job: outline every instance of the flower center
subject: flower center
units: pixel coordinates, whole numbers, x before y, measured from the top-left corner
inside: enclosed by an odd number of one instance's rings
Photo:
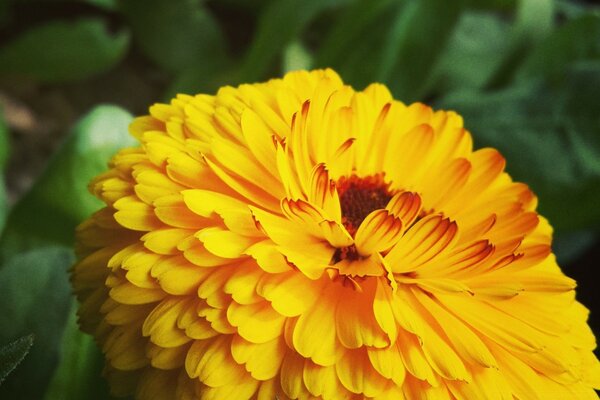
[[[338,192],[342,214],[342,222],[350,234],[354,237],[358,228],[362,222],[372,211],[385,208],[393,195],[389,190],[389,183],[385,183],[382,172],[377,174],[364,177],[359,177],[355,175],[348,177],[341,177],[336,184]]]

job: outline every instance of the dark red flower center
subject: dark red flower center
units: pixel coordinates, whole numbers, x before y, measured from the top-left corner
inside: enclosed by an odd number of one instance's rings
[[[393,195],[389,189],[389,183],[385,183],[383,173],[363,177],[359,177],[355,175],[348,177],[341,177],[336,184],[340,201],[342,216],[342,222],[350,234],[354,237],[358,228],[362,222],[372,211],[385,208]]]
[[[385,208],[393,195],[389,189],[389,183],[385,183],[383,173],[362,177],[354,175],[347,177],[342,177],[336,182],[342,213],[342,223],[350,234],[354,237],[361,223],[372,211]],[[350,247],[337,248],[331,261],[332,265],[344,260],[356,260],[360,257],[355,246],[351,245]]]

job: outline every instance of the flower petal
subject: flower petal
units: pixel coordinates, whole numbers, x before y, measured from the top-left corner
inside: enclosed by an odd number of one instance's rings
[[[247,341],[240,336],[234,335],[231,345],[231,354],[236,362],[244,365],[246,369],[254,379],[264,381],[275,377],[278,373],[286,351],[285,343],[281,337],[272,340],[264,343],[258,344]]]
[[[441,252],[450,247],[455,240],[457,232],[457,224],[440,215],[432,215],[424,218],[411,227],[390,252],[386,255],[385,260],[391,267],[394,273],[397,273],[413,271],[433,258]]]
[[[293,345],[296,351],[304,357],[309,358],[318,365],[327,366],[333,365],[340,356],[341,352],[341,346],[336,336],[335,319],[335,308],[338,298],[324,291],[322,295],[321,301],[315,302],[311,308],[301,315],[299,317],[293,331]]]
[[[362,293],[350,287],[342,287],[337,295],[340,300],[337,306],[335,316],[335,329],[340,342],[345,348],[354,349],[366,346],[380,348],[390,345],[386,335],[379,327],[372,312],[375,293],[375,286],[378,283],[371,279],[364,282],[361,286]]]
[[[329,174],[327,169],[323,163],[321,163],[316,165],[313,169],[310,180],[310,187],[308,195],[308,199],[310,203],[315,205],[324,211],[324,215],[327,219],[339,222],[341,221],[341,210],[340,203],[336,187],[333,181],[329,178]]]
[[[227,317],[230,323],[237,328],[240,336],[253,343],[264,343],[279,337],[282,333],[285,318],[274,310],[267,302],[263,302],[245,305],[241,305],[232,301],[227,311]]]
[[[360,255],[367,256],[375,252],[382,252],[388,250],[397,243],[401,236],[402,230],[402,221],[387,210],[376,210],[369,214],[360,225],[356,233],[355,244]]]
[[[422,202],[420,197],[418,194],[411,192],[400,192],[393,196],[387,205],[386,208],[390,213],[402,221],[403,229],[404,230],[408,229],[418,217],[422,207]]]
[[[351,392],[364,395],[370,397],[374,397],[381,393],[385,385],[385,378],[378,373],[373,367],[368,357],[366,349],[346,350],[343,357],[336,365],[336,372],[342,384]]]

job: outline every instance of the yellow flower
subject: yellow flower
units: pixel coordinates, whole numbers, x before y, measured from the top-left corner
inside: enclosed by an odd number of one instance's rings
[[[91,191],[107,205],[78,228],[78,261],[72,273],[82,329],[96,337],[106,357],[106,373],[114,393],[144,399],[430,399],[595,399],[600,382],[600,366],[592,351],[597,344],[586,322],[588,310],[575,300],[575,282],[562,273],[550,248],[552,228],[536,211],[536,198],[526,185],[514,182],[504,171],[504,158],[493,148],[472,151],[472,139],[458,114],[393,100],[386,87],[375,83],[359,93],[344,84],[332,70],[294,72],[265,83],[221,88],[216,95],[179,96],[168,105],[153,105],[148,116],[137,118],[129,129],[142,145],[119,152],[110,163],[111,170],[92,181]]]

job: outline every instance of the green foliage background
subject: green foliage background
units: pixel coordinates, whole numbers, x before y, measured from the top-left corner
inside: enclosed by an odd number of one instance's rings
[[[110,397],[101,376],[102,359],[91,338],[78,332],[67,272],[72,260],[73,228],[100,205],[87,192],[86,183],[105,168],[107,159],[118,149],[133,143],[126,130],[133,114],[140,114],[153,102],[166,101],[176,93],[213,92],[222,85],[263,80],[299,68],[333,67],[358,90],[374,80],[387,84],[396,98],[406,102],[421,101],[460,112],[474,136],[476,147],[495,146],[507,157],[507,170],[517,179],[528,183],[540,197],[539,209],[555,226],[555,250],[567,274],[580,279],[579,295],[592,311],[592,327],[598,332],[595,310],[600,306],[591,279],[599,244],[600,206],[600,10],[590,2],[548,0],[178,0],[79,0],[65,1],[6,0],[0,6],[0,93],[22,93],[14,87],[32,87],[39,93],[67,93],[77,105],[71,119],[78,121],[60,135],[62,142],[51,155],[44,155],[45,167],[28,191],[11,195],[11,175],[20,166],[12,151],[20,133],[8,106],[0,116],[0,168],[11,172],[0,176],[0,399],[104,399]]]

